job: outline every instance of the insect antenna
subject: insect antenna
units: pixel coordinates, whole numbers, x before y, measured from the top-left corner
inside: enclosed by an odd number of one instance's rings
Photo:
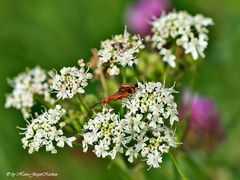
[[[102,102],[102,101],[95,104],[90,107],[92,109],[98,105],[102,103]]]

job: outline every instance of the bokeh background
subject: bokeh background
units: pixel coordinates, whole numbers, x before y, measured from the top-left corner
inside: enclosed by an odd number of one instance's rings
[[[109,161],[96,158],[93,154],[83,154],[80,149],[69,149],[59,150],[58,154],[54,155],[42,152],[29,155],[22,147],[20,140],[19,131],[16,127],[25,124],[19,111],[12,109],[4,109],[5,94],[11,90],[5,78],[14,76],[27,67],[33,67],[37,64],[46,69],[58,68],[74,65],[78,58],[90,59],[91,48],[99,47],[99,42],[112,35],[123,31],[125,22],[124,20],[126,8],[136,1],[118,0],[72,0],[68,1],[58,0],[29,1],[25,0],[0,0],[0,144],[0,179],[7,179],[6,172],[41,172],[45,171],[58,173],[57,177],[50,179],[120,179],[125,177],[115,168],[108,170]],[[199,1],[189,0],[173,0],[172,3],[176,10],[186,10],[193,14],[200,13],[213,18],[215,22],[215,26],[211,28],[209,46],[206,53],[206,60],[199,70],[196,81],[196,91],[200,94],[211,98],[216,102],[226,134],[225,140],[214,153],[207,157],[208,167],[217,166],[217,170],[212,172],[214,179],[236,179],[240,178],[240,107],[240,0],[203,0]],[[158,179],[165,176],[161,168],[148,171],[146,176],[150,179]],[[200,177],[192,175],[194,180]]]

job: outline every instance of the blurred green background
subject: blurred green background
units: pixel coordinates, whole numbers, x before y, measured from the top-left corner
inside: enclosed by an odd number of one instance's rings
[[[123,178],[118,169],[107,170],[109,161],[96,158],[93,154],[83,154],[80,149],[69,149],[59,150],[57,156],[42,152],[29,155],[22,147],[20,140],[19,131],[16,126],[23,126],[24,122],[19,111],[12,109],[4,109],[5,94],[11,90],[7,83],[6,78],[15,76],[26,67],[33,67],[38,64],[46,69],[59,68],[63,66],[74,65],[78,58],[88,59],[91,54],[91,48],[99,47],[99,42],[112,35],[124,31],[124,13],[128,4],[135,1],[119,0],[72,0],[68,1],[56,0],[29,1],[25,0],[0,0],[0,99],[1,104],[0,115],[0,179],[7,179],[6,172],[41,172],[45,171],[58,173],[57,177],[50,179],[117,179]],[[173,6],[178,10],[186,10],[193,14],[200,13],[213,18],[215,22],[215,26],[211,28],[209,48],[206,53],[206,61],[199,71],[196,82],[196,89],[200,94],[210,97],[215,100],[221,113],[226,135],[224,143],[220,145],[217,151],[208,157],[209,168],[214,161],[214,166],[217,166],[217,170],[212,172],[214,179],[238,179],[240,175],[240,143],[239,139],[240,135],[240,62],[240,0],[214,0],[210,1],[206,0],[197,1],[191,0],[173,0]],[[164,173],[161,168],[156,170],[151,170],[147,172],[149,179],[157,179],[162,176],[164,177]]]

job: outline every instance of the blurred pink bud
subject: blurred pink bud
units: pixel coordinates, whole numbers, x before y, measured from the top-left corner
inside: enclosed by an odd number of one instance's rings
[[[185,145],[183,146],[190,148],[201,148],[207,151],[212,151],[218,143],[218,142],[222,140],[224,136],[224,132],[221,126],[220,119],[220,115],[216,108],[215,104],[212,100],[192,94],[189,90],[185,91],[179,112],[180,119],[188,119],[188,123],[184,141]]]
[[[140,0],[137,4],[129,6],[126,13],[126,21],[129,28],[131,30],[135,33],[142,35],[147,35],[151,34],[151,25],[150,23],[153,19],[153,17],[160,17],[161,13],[169,11],[171,9],[171,5],[169,1],[167,0]]]

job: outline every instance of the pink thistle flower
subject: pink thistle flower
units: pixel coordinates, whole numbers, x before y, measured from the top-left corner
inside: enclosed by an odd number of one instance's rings
[[[199,95],[193,94],[188,89],[184,94],[182,102],[180,106],[179,115],[181,120],[188,119],[188,123],[184,138],[184,147],[192,149],[203,149],[207,151],[207,152],[211,152],[216,146],[219,142],[223,140],[224,134],[223,129],[221,125],[221,120],[219,112],[216,110],[216,106],[214,102],[208,98],[197,96]]]
[[[131,5],[127,10],[126,15],[126,19],[128,27],[135,33],[142,35],[142,36],[151,34],[151,25],[150,23],[153,19],[153,17],[159,18],[162,13],[162,12],[166,12],[170,10],[171,9],[171,5],[169,1],[165,0],[141,0],[135,5]]]

